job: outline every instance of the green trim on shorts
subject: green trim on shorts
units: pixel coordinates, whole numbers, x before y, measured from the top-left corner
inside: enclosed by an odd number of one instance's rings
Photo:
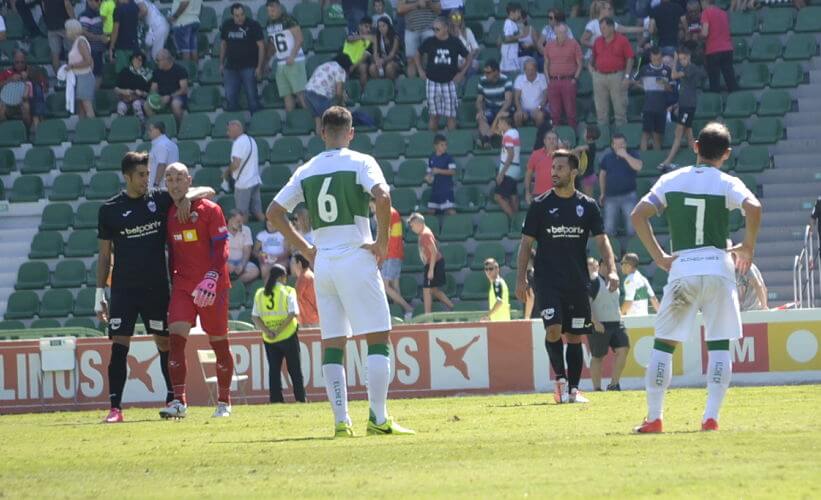
[[[729,340],[725,339],[725,340],[706,341],[707,349],[709,351],[729,351]]]
[[[653,349],[661,351],[666,353],[673,354],[675,350],[675,345],[671,345],[664,342],[658,339],[654,341]]]
[[[382,355],[389,358],[390,349],[388,344],[372,344],[368,346],[368,355]]]
[[[324,349],[323,360],[322,365],[335,364],[342,365],[344,357],[344,350],[337,348],[329,348]]]

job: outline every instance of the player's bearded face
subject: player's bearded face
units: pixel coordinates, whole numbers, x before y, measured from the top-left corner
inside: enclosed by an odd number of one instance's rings
[[[573,184],[574,180],[572,176],[572,170],[568,164],[566,158],[558,158],[553,161],[552,178],[555,187],[564,188]]]
[[[143,196],[148,191],[149,173],[147,165],[140,165],[130,174],[125,175],[127,186],[131,191]]]

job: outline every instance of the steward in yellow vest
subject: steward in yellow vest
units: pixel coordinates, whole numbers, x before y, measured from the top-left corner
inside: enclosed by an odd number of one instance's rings
[[[489,281],[488,298],[488,314],[481,319],[484,321],[510,321],[510,313],[509,290],[505,281],[501,278],[499,264],[492,258],[487,258],[484,263],[484,271]]]

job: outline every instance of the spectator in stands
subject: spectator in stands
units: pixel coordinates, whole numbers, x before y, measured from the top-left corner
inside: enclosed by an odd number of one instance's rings
[[[314,240],[310,218],[310,214],[308,210],[304,205],[299,205],[294,211],[294,220],[293,222],[296,229],[308,243],[313,244]]]
[[[565,23],[566,18],[565,14],[561,9],[555,8],[548,9],[547,23],[542,30],[537,44],[543,53],[545,45],[549,42],[557,40],[556,29],[560,26],[564,26],[566,29],[567,38],[574,39],[574,35],[570,29]]]
[[[18,105],[8,105],[0,101],[0,121],[6,120],[10,115],[15,116],[19,115],[21,119],[28,129],[35,131],[41,120],[45,118],[46,112],[46,104],[45,97],[48,91],[48,76],[45,70],[41,67],[27,64],[26,52],[16,48],[13,53],[12,66],[0,72],[0,87],[16,82],[23,82],[26,88],[22,95],[22,99]]]
[[[59,68],[63,53],[69,51],[71,42],[67,38],[65,30],[65,22],[75,17],[74,12],[74,8],[70,0],[43,0],[41,6],[43,11],[42,16],[43,20],[48,32],[48,40],[51,56],[51,61],[55,74]]]
[[[153,73],[150,93],[158,96],[150,95],[144,110],[148,116],[153,116],[170,108],[176,119],[178,126],[182,119],[183,113],[187,106],[189,87],[189,76],[187,70],[175,62],[169,50],[163,49],[156,58],[156,68]]]
[[[441,0],[441,15],[445,17],[450,17],[454,12],[464,15],[465,0]]]
[[[68,54],[67,70],[72,72],[76,80],[74,94],[79,116],[84,117],[95,117],[93,104],[96,87],[96,81],[93,73],[94,63],[91,53],[90,43],[83,33],[83,29],[81,23],[75,19],[68,19],[65,25],[65,31],[66,39],[72,44]]]
[[[604,208],[605,222],[605,232],[612,237],[616,235],[619,211],[623,214],[626,231],[628,235],[633,235],[634,232],[630,218],[630,214],[637,201],[636,186],[636,178],[643,165],[638,152],[634,150],[628,150],[625,136],[620,133],[614,133],[611,140],[611,149],[604,154],[601,160],[599,176],[600,197],[599,204]]]
[[[342,0],[341,2],[346,22],[349,36],[350,35],[356,34],[358,26],[363,18],[367,16],[368,10],[368,0]]]
[[[118,97],[117,112],[120,116],[125,116],[131,108],[136,116],[143,122],[145,118],[144,111],[145,101],[151,90],[151,84],[153,77],[153,73],[145,64],[145,55],[141,52],[135,52],[131,58],[131,63],[129,67],[123,69],[118,75],[115,89],[115,93]]]
[[[667,96],[672,89],[670,85],[671,69],[662,63],[662,53],[659,47],[653,46],[650,50],[650,63],[640,68],[634,84],[644,90],[645,97],[642,114],[642,132],[640,149],[643,151],[647,150],[648,140],[652,137],[654,149],[660,151],[662,147],[662,143],[665,132],[667,117]]]
[[[620,126],[626,124],[627,90],[631,77],[634,54],[630,43],[625,36],[615,31],[615,23],[612,17],[606,17],[599,22],[602,36],[597,38],[593,46],[593,53],[591,62],[594,99],[597,117],[597,121],[600,126],[609,124],[609,111],[611,103],[614,111],[616,125]]]
[[[232,17],[224,22],[220,29],[221,36],[220,55],[220,69],[222,73],[228,111],[235,111],[239,109],[240,88],[244,90],[250,112],[255,113],[260,107],[257,85],[257,81],[262,80],[265,50],[263,39],[263,31],[259,23],[253,19],[247,19],[243,5],[239,3],[231,4],[231,11]]]
[[[501,56],[500,69],[504,72],[516,72],[520,71],[519,58],[519,42],[531,32],[520,29],[518,22],[522,19],[523,7],[517,2],[509,2],[506,7],[507,17],[504,21],[501,44]]]
[[[576,177],[577,189],[581,190],[588,196],[592,197],[597,180],[596,169],[596,143],[600,136],[600,129],[594,124],[587,124],[585,131],[584,144],[576,148],[580,161],[580,170],[582,165],[586,166],[583,171]]]
[[[645,315],[649,314],[648,302],[652,305],[655,312],[658,312],[660,307],[659,302],[649,281],[638,269],[640,262],[638,255],[634,253],[626,253],[623,257],[621,263],[621,270],[624,277],[624,287],[625,295],[621,307],[621,312],[623,316],[628,316]]]
[[[682,4],[675,0],[661,0],[660,4],[651,9],[650,14],[649,32],[656,35],[658,40],[657,46],[661,49],[662,55],[665,59],[665,64],[671,65],[674,60],[676,51],[679,46],[679,35],[680,31],[686,24],[686,11]]]
[[[453,309],[453,304],[440,288],[446,286],[445,261],[433,232],[426,226],[424,216],[419,213],[412,213],[408,220],[411,230],[418,235],[420,258],[424,265],[423,286],[423,295],[424,311],[426,315],[432,312],[432,303],[434,297],[444,303],[448,309]]]
[[[351,61],[348,55],[339,53],[330,61],[322,64],[315,69],[306,86],[305,98],[315,120],[315,132],[317,136],[321,136],[321,117],[326,110],[335,104],[344,105],[345,101],[345,83],[351,68]]]
[[[454,9],[450,11],[449,19],[451,35],[457,38],[464,44],[472,58],[471,64],[466,73],[466,79],[479,71],[479,62],[477,58],[481,47],[470,27],[465,24],[463,11],[459,9]],[[465,62],[465,57],[459,56],[458,64],[461,68]]]
[[[711,92],[720,92],[720,75],[722,75],[728,92],[733,92],[738,90],[733,64],[733,44],[730,36],[729,17],[725,11],[714,5],[714,0],[702,0],[703,11],[701,16],[702,36],[706,39],[705,56],[705,68],[708,76]]]
[[[519,71],[523,70],[525,62],[527,58],[534,58],[541,57],[541,50],[537,50],[537,44],[539,33],[536,33],[530,24],[528,14],[523,8],[520,20],[518,21],[519,31],[523,35],[520,39],[518,45],[518,61]]]
[[[266,29],[267,33],[267,41],[265,61],[270,60],[272,55],[276,56],[277,63],[275,77],[279,96],[283,98],[286,112],[291,112],[295,109],[294,95],[299,102],[301,107],[307,109],[304,93],[307,82],[305,55],[303,51],[303,36],[302,31],[296,19],[286,13],[278,0],[268,0],[266,7],[269,19]]]
[[[352,63],[351,73],[358,75],[360,86],[363,90],[367,84],[368,70],[372,57],[372,53],[375,37],[371,33],[371,29],[370,18],[364,17],[360,20],[358,31],[348,36],[343,45],[342,52],[348,55]]]
[[[427,173],[425,180],[431,187],[431,194],[428,204],[428,213],[440,215],[444,213],[448,215],[455,214],[454,176],[456,172],[455,160],[447,152],[447,140],[444,135],[436,134],[433,145],[434,153],[429,157]]]
[[[373,0],[372,5],[373,14],[371,16],[371,23],[374,30],[378,29],[378,21],[381,19],[388,19],[392,27],[394,22],[394,21],[391,17],[385,10],[385,0]]]
[[[590,285],[589,290],[591,306],[591,317],[594,327],[594,332],[588,338],[591,354],[590,368],[591,380],[594,391],[601,391],[602,365],[609,349],[613,349],[614,355],[614,360],[610,383],[607,387],[607,391],[620,390],[620,378],[625,366],[629,347],[629,338],[623,326],[619,303],[620,299],[620,288],[610,291],[605,279],[599,275],[599,262],[590,256],[587,260],[587,265],[590,276]]]
[[[290,270],[292,275],[296,277],[295,287],[297,295],[297,300],[299,308],[298,321],[300,326],[304,328],[311,328],[319,326],[319,319],[318,310],[316,302],[315,283],[315,278],[309,261],[301,254],[297,252],[292,255],[290,263]]]
[[[699,89],[706,75],[703,69],[691,62],[691,51],[684,45],[677,54],[678,64],[671,73],[671,79],[679,81],[678,100],[671,117],[676,126],[673,144],[667,156],[661,166],[662,170],[670,170],[676,167],[672,162],[679,150],[682,137],[686,135],[689,147],[692,148],[694,140],[692,129],[692,125],[696,108]]]
[[[198,34],[200,23],[199,21],[202,7],[202,0],[173,0],[171,8],[171,14],[168,20],[172,27],[172,32],[177,52],[182,60],[198,61]]]
[[[103,19],[100,13],[100,0],[86,0],[86,9],[80,14],[79,19],[83,28],[85,37],[89,40],[91,47],[91,55],[94,62],[93,73],[96,80],[96,88],[99,88],[102,81],[103,61],[103,56],[106,50],[110,38],[103,33]]]
[[[543,146],[533,151],[528,161],[524,179],[525,198],[528,204],[532,202],[534,198],[548,191],[553,188],[552,173],[553,152],[560,148],[558,135],[552,130],[548,130],[543,135]],[[535,186],[531,186],[535,181]]]
[[[810,222],[812,225],[813,221],[817,224],[817,228],[819,249],[819,256],[821,256],[821,195],[819,195],[810,215]],[[814,252],[814,249],[810,249],[811,252]]]
[[[518,184],[522,179],[522,173],[520,163],[520,154],[521,146],[519,132],[513,126],[511,118],[506,115],[499,115],[496,119],[494,125],[495,132],[502,137],[499,171],[496,178],[496,186],[494,192],[494,200],[509,217],[513,218],[519,207]]]
[[[575,40],[568,36],[568,29],[566,25],[560,24],[555,29],[556,38],[547,42],[544,48],[544,74],[550,80],[547,89],[552,123],[555,127],[559,125],[563,114],[566,118],[566,123],[571,127],[575,128],[577,124],[576,100],[578,81],[582,68],[582,53],[580,45]]]
[[[420,70],[419,74],[421,78],[426,79],[426,90],[429,118],[429,129],[434,132],[438,130],[440,117],[446,117],[448,130],[456,128],[456,117],[458,102],[456,83],[461,82],[472,62],[472,56],[467,49],[459,40],[449,34],[446,18],[437,18],[434,22],[434,36],[425,40],[416,54],[415,59],[416,64]],[[459,55],[466,59],[462,67],[458,66]],[[424,57],[425,62],[424,69],[422,63]]]
[[[423,79],[425,72],[420,64],[419,50],[425,40],[434,36],[434,22],[441,11],[440,0],[398,0],[397,11],[400,16],[404,16],[405,22],[405,53],[408,64],[408,77],[415,77],[418,73]]]
[[[536,60],[532,58],[526,58],[523,65],[524,73],[517,76],[513,86],[514,90],[514,104],[515,108],[514,119],[516,127],[522,127],[528,120],[538,127],[543,124],[546,112],[548,83],[546,77],[538,71]]]
[[[245,134],[243,124],[238,120],[230,120],[227,126],[227,135],[232,141],[230,164],[225,172],[226,181],[230,176],[229,184],[233,182],[233,189],[236,208],[248,214],[252,214],[260,221],[265,221],[261,199],[261,181],[259,164],[258,147],[256,140]]]
[[[380,268],[381,274],[385,285],[385,289],[387,296],[404,310],[404,318],[409,321],[413,315],[413,308],[401,295],[400,279],[404,255],[403,224],[400,213],[395,208],[391,207],[391,215],[387,255]],[[375,212],[375,204],[370,202],[371,212]]]
[[[488,313],[481,317],[481,321],[511,321],[510,311],[509,290],[507,284],[501,276],[499,263],[493,258],[489,258],[484,261],[484,272],[489,282],[488,297]]]
[[[735,274],[740,311],[769,310],[767,288],[764,282],[762,274],[755,264],[752,262],[746,273],[741,273],[736,269]],[[736,252],[730,252],[734,264],[736,263],[737,257]]]
[[[167,137],[165,123],[161,120],[155,120],[150,123],[148,127],[148,134],[151,139],[151,148],[149,152],[149,184],[155,188],[164,187],[165,181],[165,171],[167,166],[171,164],[179,161],[179,150],[177,144]]]
[[[259,264],[262,280],[267,281],[272,268],[276,265],[288,266],[290,258],[290,250],[284,236],[272,226],[270,222],[266,221],[266,225],[264,229],[257,234],[253,252]]]
[[[479,81],[476,101],[477,119],[480,146],[484,148],[489,147],[492,133],[493,135],[492,125],[497,116],[506,116],[511,112],[513,103],[513,82],[505,75],[500,72],[500,67],[497,61],[491,59],[485,62],[483,70],[484,74]]]
[[[138,31],[139,9],[134,0],[118,0],[113,15],[113,20],[114,26],[111,34],[109,48],[109,60],[115,61],[115,71],[119,73],[123,69],[128,67],[132,54],[140,49],[138,39]]]
[[[588,49],[585,57],[589,59],[592,55],[592,49],[596,41],[603,33],[601,27],[601,21],[606,18],[613,18],[614,14],[613,5],[607,0],[594,0],[590,8],[590,21],[585,25],[585,30],[580,39],[580,45]],[[614,22],[613,26],[616,32],[624,34],[629,33],[640,34],[645,30],[640,26],[624,26]]]
[[[143,18],[148,29],[145,35],[145,42],[146,46],[150,47],[150,53],[152,58],[156,58],[156,56],[165,46],[170,30],[169,24],[165,17],[151,0],[135,0],[138,6],[140,13],[140,17]]]
[[[229,254],[228,261],[228,270],[231,276],[232,280],[238,278],[241,282],[246,284],[255,280],[260,275],[258,266],[250,261],[254,244],[252,232],[249,226],[244,224],[245,218],[245,213],[237,209],[232,209],[229,213],[229,217],[227,221]]]
[[[371,78],[386,78],[394,81],[403,71],[405,66],[404,54],[398,34],[394,31],[392,23],[389,17],[382,17],[377,22],[374,48],[372,61],[369,68],[369,73]]]
[[[100,7],[100,14],[103,20],[103,33],[109,37],[109,42],[113,31],[114,20],[113,19],[114,12],[116,8],[116,0],[102,0]]]
[[[32,38],[41,37],[46,37],[47,35],[43,34],[39,27],[39,26],[32,13],[32,9],[38,6],[41,2],[40,0],[13,0],[13,9],[17,12],[21,19],[27,35]],[[9,1],[10,5],[12,0]]]

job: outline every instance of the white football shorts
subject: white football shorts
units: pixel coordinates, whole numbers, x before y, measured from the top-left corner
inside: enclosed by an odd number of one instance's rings
[[[669,282],[664,288],[664,293],[655,322],[655,334],[657,338],[683,342],[690,337],[696,326],[696,315],[701,310],[703,317],[706,340],[730,340],[742,338],[742,326],[736,284],[722,277],[713,275],[687,276]]]

